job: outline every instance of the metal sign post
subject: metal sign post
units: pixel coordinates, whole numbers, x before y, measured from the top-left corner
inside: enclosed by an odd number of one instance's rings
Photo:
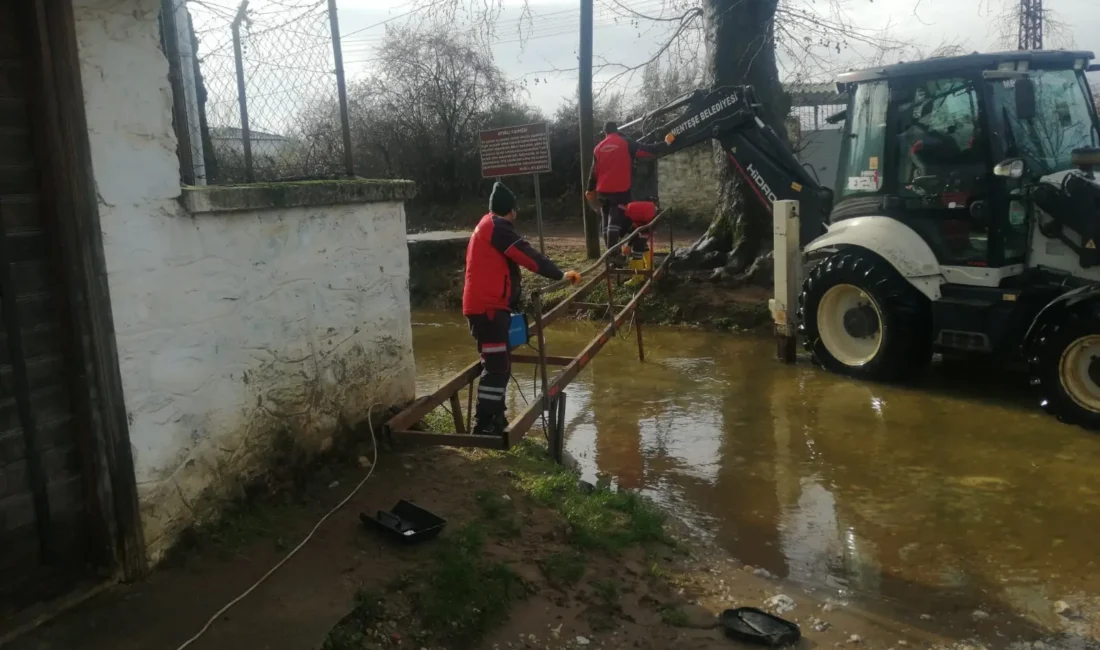
[[[545,253],[539,173],[551,172],[551,163],[549,145],[548,126],[545,122],[511,127],[506,127],[481,131],[479,135],[482,172],[483,179],[495,178],[499,181],[502,177],[532,174],[533,175],[536,210],[536,224],[538,231],[540,251]]]
[[[543,221],[540,190],[540,183],[539,174],[533,174],[535,200],[536,206],[536,218],[539,240],[540,252],[545,255],[545,245],[543,227]]]

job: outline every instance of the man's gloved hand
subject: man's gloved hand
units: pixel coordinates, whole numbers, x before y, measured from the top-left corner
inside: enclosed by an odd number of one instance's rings
[[[598,193],[594,191],[589,191],[585,193],[585,199],[588,205],[592,210],[596,212],[600,212],[600,208],[598,200]]]
[[[564,279],[574,285],[578,284],[582,280],[581,276],[578,272],[571,270],[564,272]]]

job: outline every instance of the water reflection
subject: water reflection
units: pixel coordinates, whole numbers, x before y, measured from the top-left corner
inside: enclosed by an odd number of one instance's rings
[[[643,490],[745,562],[799,582],[897,602],[931,613],[971,605],[1033,611],[1037,598],[1056,598],[1070,592],[1100,593],[1091,522],[1100,516],[1100,438],[1062,425],[1030,408],[1020,394],[1027,382],[1005,370],[944,365],[920,388],[886,387],[844,380],[804,365],[785,367],[773,361],[771,342],[743,337],[648,329],[646,333],[647,364],[638,363],[633,341],[613,342],[568,389],[567,448],[581,463],[589,479],[604,473],[621,487]],[[444,314],[419,314],[420,319],[443,327],[414,328],[421,387],[427,391],[468,363],[474,349],[459,319]],[[551,331],[549,345],[556,355],[579,351],[594,330],[588,324],[571,324]],[[531,376],[519,378],[530,397]]]

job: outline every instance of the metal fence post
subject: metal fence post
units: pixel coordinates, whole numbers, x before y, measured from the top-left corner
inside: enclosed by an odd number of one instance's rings
[[[247,100],[240,30],[241,23],[245,20],[249,0],[242,0],[232,24],[232,30],[238,94],[238,100],[240,108],[242,141],[244,157],[246,181],[250,183],[255,182],[255,176],[253,166],[250,130],[249,126]]]
[[[544,414],[549,410],[550,405],[549,396],[547,395],[548,387],[548,379],[546,355],[545,327],[543,325],[544,313],[543,315],[541,292],[536,290],[532,295],[536,320],[538,324],[537,336],[539,345],[538,350],[538,362],[541,373],[542,391],[541,399]]]
[[[328,0],[328,7],[338,92],[344,152],[344,158],[345,172],[348,177],[354,177],[354,164],[351,140],[349,112],[343,59],[336,0]]]
[[[540,252],[545,254],[545,249],[544,232],[541,200],[540,179],[540,175],[536,173],[533,176],[535,201],[536,203],[536,220],[539,238]]]
[[[559,465],[563,464],[564,458],[564,441],[566,414],[566,409],[567,399],[566,394],[563,390],[557,397],[551,411],[551,430],[553,431],[550,442],[550,449],[553,460]]]

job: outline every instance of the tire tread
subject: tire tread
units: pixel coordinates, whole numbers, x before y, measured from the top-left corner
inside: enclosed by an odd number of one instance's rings
[[[930,305],[927,298],[906,281],[891,265],[869,251],[843,249],[816,265],[806,279],[798,298],[797,310],[800,334],[804,345],[811,354],[815,363],[835,372],[865,379],[884,381],[907,381],[921,375],[929,365],[932,354]],[[817,305],[827,289],[839,283],[852,284],[871,294],[882,310],[887,330],[883,348],[877,358],[858,368],[845,366],[831,356],[820,342],[816,320]]]

